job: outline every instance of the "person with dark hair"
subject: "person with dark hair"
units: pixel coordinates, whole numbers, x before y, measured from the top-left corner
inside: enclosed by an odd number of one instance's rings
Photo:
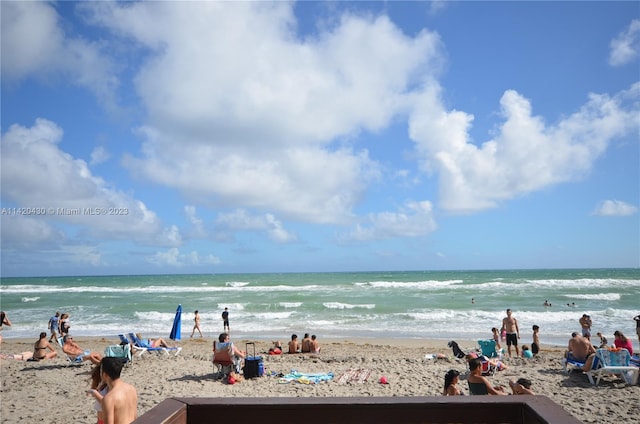
[[[195,310],[194,315],[194,325],[190,338],[192,338],[196,330],[199,332],[201,338],[202,337],[203,337],[200,327],[200,318],[199,311],[197,310]]]
[[[120,376],[124,363],[120,358],[110,357],[105,357],[100,361],[101,379],[108,385],[108,391],[102,400],[102,409],[104,413],[104,419],[106,424],[123,424],[133,422],[137,417],[137,392],[134,386],[121,380]]]
[[[640,342],[640,314],[639,314],[633,318],[636,323],[636,335],[637,333],[639,344]]]
[[[533,332],[533,336],[532,337],[533,341],[531,345],[531,351],[534,356],[536,356],[539,352],[540,341],[539,340],[539,326],[537,325],[533,325],[532,328]]]
[[[532,384],[530,380],[526,378],[520,378],[515,382],[511,380],[509,381],[509,385],[511,388],[514,395],[536,395],[531,389]]]
[[[47,332],[41,332],[38,341],[34,345],[34,350],[33,355],[31,360],[38,361],[46,359],[51,359],[56,357],[57,353],[50,343],[50,342],[46,340],[47,336]],[[48,348],[49,352],[46,352]]]
[[[470,373],[467,378],[470,392],[472,394],[506,395],[507,394],[502,387],[498,386],[494,387],[488,379],[482,375],[482,363],[480,359],[474,359],[469,362]]]
[[[516,355],[517,356],[521,355],[520,354],[518,346],[518,339],[520,338],[519,329],[518,323],[516,318],[512,316],[512,310],[507,308],[506,313],[507,317],[503,318],[501,330],[506,332],[506,339],[507,349],[509,357],[511,357],[511,346],[514,346]]]
[[[48,322],[48,329],[50,330],[51,334],[49,341],[50,342],[57,339],[58,335],[59,327],[60,316],[60,312],[56,311],[55,315],[51,317],[49,321]]]
[[[317,340],[316,334],[311,336],[310,349],[310,353],[312,353],[316,354],[320,353],[320,348],[319,343]]]
[[[96,364],[92,369],[90,379],[91,384],[89,390],[87,390],[87,394],[91,395],[96,399],[94,407],[97,413],[97,424],[104,424],[105,420],[104,413],[102,409],[102,401],[104,397],[108,391],[108,387],[106,383],[102,380],[101,373],[101,364]]]
[[[596,350],[588,339],[575,332],[573,332],[569,341],[565,356],[566,358],[575,360],[584,364],[583,369],[585,371],[591,370]]]
[[[311,349],[311,344],[310,346],[311,341],[309,333],[305,333],[303,338],[301,342],[301,352],[304,353],[310,353]]]
[[[443,396],[447,396],[464,395],[460,389],[457,385],[459,381],[460,372],[456,370],[452,369],[445,374],[444,383]]]
[[[590,341],[591,333],[592,321],[590,315],[586,314],[582,314],[584,315],[579,319],[579,323],[581,326],[582,336]]]
[[[223,331],[227,333],[229,333],[230,329],[229,324],[229,312],[227,307],[226,306],[224,310],[222,313],[223,327]]]
[[[298,335],[296,334],[292,334],[291,336],[291,340],[289,343],[289,353],[300,353],[300,344],[298,341]]]

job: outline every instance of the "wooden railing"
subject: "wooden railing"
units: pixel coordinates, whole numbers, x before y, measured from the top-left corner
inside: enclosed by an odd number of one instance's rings
[[[207,424],[216,422],[241,422],[264,424],[290,422],[298,422],[306,424],[370,424],[481,423],[496,424],[500,423],[527,424],[548,423],[579,424],[578,420],[546,396],[468,396],[446,397],[332,397],[310,398],[306,397],[288,398],[271,397],[267,398],[168,398],[138,418],[134,424]]]

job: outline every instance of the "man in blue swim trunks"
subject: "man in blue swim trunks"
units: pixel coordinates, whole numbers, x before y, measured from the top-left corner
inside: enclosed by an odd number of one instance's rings
[[[512,312],[511,309],[507,309],[506,312],[507,316],[503,319],[502,323],[501,332],[504,331],[506,332],[506,339],[508,354],[511,358],[511,346],[513,345],[515,348],[516,356],[519,356],[518,340],[520,337],[518,324],[516,318],[512,316]]]

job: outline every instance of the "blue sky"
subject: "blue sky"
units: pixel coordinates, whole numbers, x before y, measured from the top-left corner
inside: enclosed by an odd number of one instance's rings
[[[619,267],[640,267],[640,9],[637,2],[152,2],[2,2],[2,152],[2,276],[257,272]]]

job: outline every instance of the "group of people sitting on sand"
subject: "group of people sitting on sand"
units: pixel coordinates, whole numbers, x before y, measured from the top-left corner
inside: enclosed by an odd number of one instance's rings
[[[35,342],[33,351],[27,351],[17,354],[2,355],[0,359],[12,359],[30,361],[40,361],[48,359],[53,359],[59,355],[56,350],[47,338],[47,332],[41,332],[37,341]],[[65,335],[63,339],[62,349],[63,353],[67,355],[70,361],[75,362],[89,361],[95,364],[99,364],[103,356],[99,353],[83,349],[76,343],[71,335]]]
[[[298,336],[292,333],[291,340],[288,344],[288,353],[292,354],[297,353],[309,353],[316,354],[320,353],[320,347],[316,335],[309,335],[309,333],[305,333],[303,338],[301,342],[298,342]]]

